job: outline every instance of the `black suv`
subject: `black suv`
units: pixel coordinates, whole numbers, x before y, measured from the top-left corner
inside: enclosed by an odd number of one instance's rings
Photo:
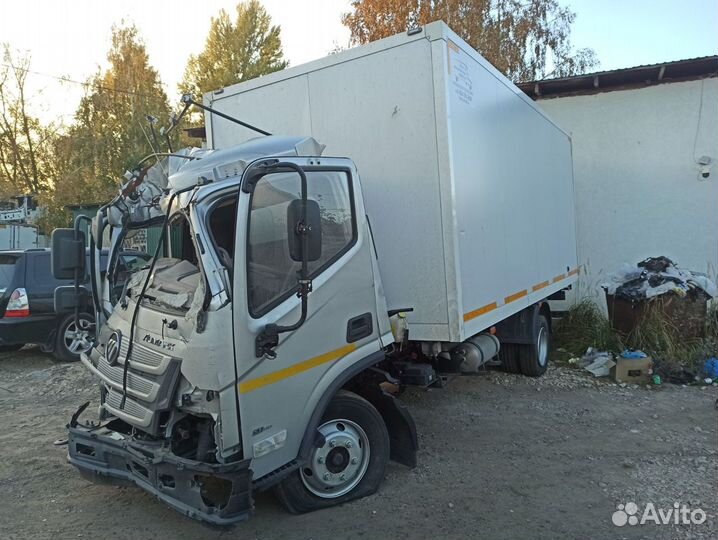
[[[88,331],[93,323],[92,313],[81,313],[78,328],[73,315],[57,314],[54,309],[54,295],[56,287],[72,285],[71,281],[56,280],[52,275],[49,249],[29,249],[24,251],[0,251],[0,351],[18,350],[27,343],[40,344],[46,352],[53,351],[58,359],[69,361],[78,360],[81,352],[89,350],[91,344],[88,338]],[[145,265],[151,256],[138,251],[122,251],[117,271],[128,277],[129,273]],[[101,272],[107,267],[107,253],[102,253],[101,258]],[[84,284],[89,290],[89,282]]]

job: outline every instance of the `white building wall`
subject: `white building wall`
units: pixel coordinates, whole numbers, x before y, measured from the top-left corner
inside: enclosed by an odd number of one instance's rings
[[[708,273],[715,278],[718,271],[718,97],[718,78],[669,83],[645,88],[606,92],[590,95],[539,100],[540,106],[562,127],[572,135],[576,202],[578,255],[584,271],[578,290],[580,296],[603,295],[598,285],[623,262],[635,263],[649,256],[666,255],[682,267]],[[711,157],[710,177],[705,180],[700,177],[698,158],[705,155]]]

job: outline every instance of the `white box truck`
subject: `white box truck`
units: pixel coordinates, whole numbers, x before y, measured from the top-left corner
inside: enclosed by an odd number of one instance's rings
[[[205,104],[276,134],[309,135],[326,145],[323,155],[351,157],[361,175],[363,195],[374,237],[388,308],[412,306],[415,310],[407,315],[413,338],[423,341],[460,342],[568,285],[578,271],[577,264],[570,137],[545,116],[538,106],[442,23],[434,23],[411,36],[399,35],[205,95]],[[252,130],[207,114],[207,141],[210,148],[226,148],[257,136]]]
[[[246,518],[252,510],[252,492],[272,487],[290,511],[305,512],[341,503],[375,492],[382,479],[388,458],[413,467],[418,445],[414,422],[396,397],[406,384],[440,385],[442,371],[472,372],[492,365],[531,376],[542,375],[548,362],[551,315],[547,299],[574,283],[577,273],[570,139],[537,106],[441,22],[206,95],[200,105],[186,95],[183,102],[206,109],[209,149],[168,152],[158,166],[151,155],[129,174],[118,196],[99,210],[90,228],[92,301],[96,316],[92,345],[80,358],[100,381],[99,423],[80,424],[81,407],[69,422],[69,461],[94,479],[135,483],[186,515],[221,526]],[[53,270],[59,279],[84,273],[84,242],[78,221],[75,228],[53,233]],[[158,240],[150,264],[122,282],[116,261],[125,241],[140,232]],[[56,310],[78,309],[73,295],[57,292]],[[97,272],[101,250],[111,252],[107,272]],[[110,246],[103,246],[103,234],[109,231]]]
[[[35,248],[39,247],[40,241],[40,236],[37,226],[17,223],[0,223],[0,250],[21,250]]]

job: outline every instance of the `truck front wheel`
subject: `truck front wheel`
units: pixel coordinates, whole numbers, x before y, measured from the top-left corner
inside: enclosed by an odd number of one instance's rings
[[[390,448],[388,432],[381,415],[368,401],[351,392],[340,391],[331,401],[318,429],[324,444],[313,448],[308,460],[300,469],[283,480],[276,488],[276,494],[285,507],[292,513],[303,513],[339,504],[374,493],[383,479]]]

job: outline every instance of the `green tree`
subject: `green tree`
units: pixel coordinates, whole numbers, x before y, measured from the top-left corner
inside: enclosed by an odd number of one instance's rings
[[[352,11],[343,15],[342,23],[350,29],[352,44],[362,44],[405,31],[412,26],[423,25],[436,20],[444,20],[448,25],[498,69],[514,81],[524,81],[554,76],[567,76],[586,72],[599,64],[593,49],[573,50],[570,43],[570,29],[576,15],[569,8],[560,6],[558,0],[354,0],[351,5]]]
[[[8,44],[2,44],[2,64],[0,64],[0,196],[4,197],[27,194],[38,194],[48,189],[51,184],[51,162],[55,133],[54,125],[44,126],[29,111],[29,98],[26,87],[26,83],[30,62],[29,56],[13,52]]]
[[[123,173],[153,151],[147,115],[157,117],[165,125],[171,111],[157,71],[150,64],[146,48],[135,26],[113,27],[111,45],[108,55],[109,67],[103,74],[99,72],[88,80],[88,92],[82,99],[76,112],[74,122],[67,133],[56,141],[56,175],[53,205],[103,202],[114,196],[123,179]]]
[[[279,26],[271,25],[271,18],[258,0],[251,0],[237,4],[234,22],[225,10],[221,10],[216,18],[212,18],[210,29],[203,51],[199,54],[190,56],[183,79],[179,86],[181,93],[192,93],[196,98],[200,98],[204,93],[284,69],[288,64],[283,58]]]

